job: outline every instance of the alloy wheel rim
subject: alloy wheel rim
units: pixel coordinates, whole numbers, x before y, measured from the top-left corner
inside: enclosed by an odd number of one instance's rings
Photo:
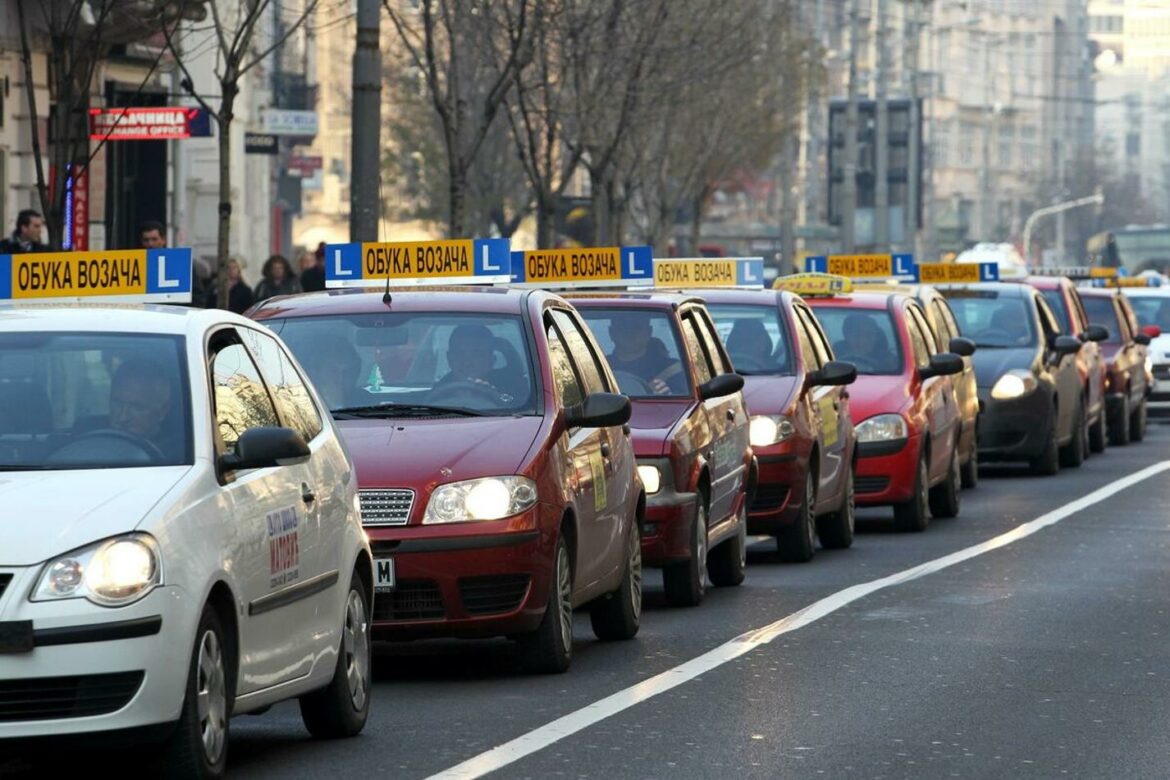
[[[747,560],[747,531],[746,527],[747,517],[746,505],[741,508],[739,520],[740,524],[740,529],[738,533],[739,541],[739,565],[741,569],[746,568]]]
[[[560,629],[563,646],[567,649],[571,648],[572,640],[572,590],[570,569],[568,563],[567,552],[563,546],[558,550],[557,567],[558,596],[560,611]]]
[[[204,759],[212,765],[219,763],[225,749],[227,725],[226,684],[223,655],[218,635],[214,631],[206,630],[200,640],[197,662],[197,682],[196,689],[197,713]]]
[[[855,529],[855,491],[853,478],[850,475],[847,485],[845,513],[846,511],[846,525],[849,533],[852,534]]]
[[[349,593],[343,637],[343,651],[351,703],[355,711],[360,712],[364,709],[368,698],[370,663],[370,646],[365,604],[359,593],[355,590]]]
[[[695,545],[697,561],[696,571],[699,589],[702,590],[705,584],[704,580],[707,562],[707,511],[705,506],[700,505],[696,518],[695,527]]]
[[[806,539],[811,550],[815,545],[816,538],[815,525],[815,492],[816,486],[810,471],[807,479],[805,501],[806,506],[805,519],[805,529]]]
[[[637,527],[631,530],[630,554],[628,562],[631,582],[630,593],[632,612],[635,618],[639,618],[642,605],[642,571],[641,540]]]
[[[920,483],[921,487],[918,498],[920,509],[924,517],[928,515],[929,509],[928,489],[929,475],[925,459],[920,464]]]

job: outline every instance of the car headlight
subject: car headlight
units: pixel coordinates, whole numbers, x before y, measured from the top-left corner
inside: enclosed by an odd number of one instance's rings
[[[858,442],[887,442],[896,441],[908,438],[908,429],[904,418],[897,414],[882,414],[870,418],[862,422],[855,427],[855,434]]]
[[[1009,400],[1021,397],[1035,390],[1038,385],[1036,378],[1028,371],[1021,369],[1013,369],[1000,377],[992,388],[991,397],[998,400]]]
[[[657,466],[651,465],[638,465],[637,470],[647,495],[655,494],[660,490],[661,484],[661,474]]]
[[[441,485],[431,495],[423,520],[423,524],[433,524],[497,520],[518,514],[534,506],[538,497],[536,485],[530,478],[517,476],[501,476],[476,479]]]
[[[122,606],[140,599],[161,583],[161,562],[156,541],[151,537],[140,533],[106,540],[53,559],[46,564],[31,597],[32,602],[76,598],[83,598],[102,606]]]
[[[791,437],[795,432],[795,426],[786,416],[755,415],[750,419],[749,440],[752,447],[764,447],[780,443]]]

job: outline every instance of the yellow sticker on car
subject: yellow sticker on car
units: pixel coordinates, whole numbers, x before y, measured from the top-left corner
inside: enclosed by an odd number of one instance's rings
[[[603,459],[599,450],[595,450],[590,453],[589,459],[594,491],[594,507],[597,512],[603,511],[607,505],[607,483]]]
[[[831,395],[827,395],[818,400],[820,413],[823,445],[827,447],[832,446],[838,442],[839,420],[838,411],[834,404],[834,399]]]

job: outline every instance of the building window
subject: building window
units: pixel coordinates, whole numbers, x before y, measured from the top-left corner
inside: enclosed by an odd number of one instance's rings
[[[959,167],[972,167],[975,163],[975,153],[976,123],[968,121],[960,121],[958,148],[958,163]]]

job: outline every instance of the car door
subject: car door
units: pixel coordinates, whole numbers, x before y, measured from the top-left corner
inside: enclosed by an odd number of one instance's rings
[[[305,503],[302,488],[305,473],[297,467],[279,466],[222,473],[223,490],[229,497],[237,535],[224,543],[235,551],[230,564],[237,579],[243,609],[239,621],[239,694],[246,694],[302,677],[310,672],[315,653],[305,651],[308,630],[316,625],[318,605],[315,599],[319,569],[318,540],[315,511]],[[209,367],[217,456],[235,452],[238,439],[250,429],[281,425],[269,390],[236,328],[218,330],[208,341],[207,363]]]
[[[1088,374],[1086,385],[1088,394],[1086,414],[1093,417],[1103,410],[1105,388],[1104,384],[1106,372],[1104,357],[1099,342],[1085,340],[1080,354]],[[1068,292],[1071,303],[1070,312],[1075,330],[1072,335],[1083,338],[1089,326],[1089,320],[1080,297],[1075,288],[1070,285]]]
[[[600,429],[576,427],[562,433],[553,457],[558,457],[567,482],[565,486],[573,504],[577,524],[576,559],[574,563],[575,593],[586,591],[600,580],[604,574],[602,566],[609,531],[603,527],[606,485],[601,447]],[[555,387],[556,414],[562,413],[564,408],[582,403],[588,392],[580,370],[573,362],[565,337],[556,323],[552,311],[545,311],[544,325],[550,367]]]
[[[1058,412],[1057,425],[1058,441],[1065,442],[1073,435],[1072,428],[1077,405],[1075,401],[1081,393],[1081,381],[1076,362],[1077,354],[1060,355],[1050,348],[1061,331],[1056,316],[1040,294],[1033,296],[1040,323],[1046,358],[1056,386],[1058,402],[1057,406]],[[1061,398],[1071,402],[1060,402]]]
[[[734,468],[743,464],[732,464],[729,447],[733,446],[730,436],[730,421],[727,415],[732,413],[726,403],[726,398],[713,398],[699,401],[698,412],[704,416],[711,437],[709,448],[703,452],[710,477],[711,494],[709,498],[708,523],[714,524],[724,520],[730,513],[735,493],[740,483]],[[689,307],[682,309],[680,320],[685,342],[696,372],[696,387],[701,386],[719,374],[719,369],[713,360],[693,308]]]
[[[929,468],[932,481],[947,472],[955,445],[954,438],[955,428],[958,422],[958,410],[952,378],[948,376],[935,376],[924,379],[920,390],[922,406],[929,420],[931,461]],[[929,367],[933,355],[937,354],[936,339],[927,322],[924,314],[916,302],[908,302],[904,312],[911,342],[911,348],[916,368]]]
[[[589,454],[594,471],[594,507],[596,511],[594,536],[590,541],[590,554],[597,557],[590,565],[598,570],[603,578],[625,564],[625,550],[626,512],[633,504],[630,494],[634,483],[632,476],[635,470],[632,447],[621,425],[594,429],[598,442],[598,452]],[[585,327],[576,314],[567,310],[552,309],[551,316],[566,345],[570,359],[582,382],[586,394],[615,392],[599,354]]]
[[[1127,348],[1130,352],[1130,370],[1131,408],[1137,408],[1144,398],[1146,393],[1147,377],[1145,369],[1146,357],[1148,353],[1148,347],[1139,343],[1135,340],[1142,334],[1137,319],[1129,302],[1123,295],[1117,295],[1114,299],[1115,306],[1118,308],[1119,318],[1128,332]]]
[[[962,446],[968,447],[972,446],[975,435],[975,424],[978,412],[977,382],[972,357],[967,356],[963,358],[964,369],[962,373],[952,378],[955,400],[957,404],[961,429]],[[927,323],[935,330],[937,347],[940,353],[948,351],[951,340],[962,335],[952,312],[942,297],[935,297],[930,304],[931,309],[926,309],[928,316],[932,309],[936,316]]]
[[[820,455],[817,492],[818,502],[835,502],[844,486],[844,476],[851,465],[847,459],[848,428],[852,425],[849,416],[847,402],[848,394],[845,388],[840,386],[814,386],[805,390],[813,409]],[[803,330],[802,338],[807,338],[810,346],[815,354],[817,369],[834,358],[828,339],[816,318],[807,307],[797,303],[794,307],[799,327]]]
[[[743,393],[739,391],[712,401],[720,402],[712,409],[723,426],[719,444],[722,449],[721,459],[728,469],[728,501],[727,514],[731,513],[741,491],[745,489],[748,476],[745,464],[745,455],[750,447],[749,436],[749,415]],[[703,305],[692,308],[692,316],[698,328],[715,376],[734,373],[730,358],[707,309]]]

